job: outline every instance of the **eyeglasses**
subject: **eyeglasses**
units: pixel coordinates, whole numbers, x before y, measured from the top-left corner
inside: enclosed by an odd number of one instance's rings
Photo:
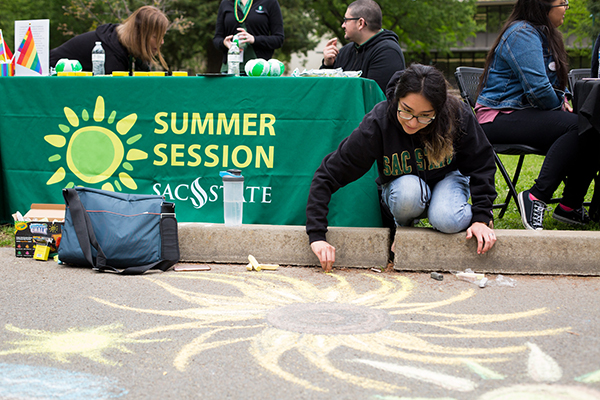
[[[400,118],[401,118],[406,121],[410,121],[414,118],[416,118],[419,123],[424,124],[426,125],[431,123],[435,118],[435,117],[416,116],[407,111],[400,109],[397,110],[397,111]]]
[[[569,9],[570,8],[569,3],[568,1],[563,3],[562,4],[550,6],[550,8],[561,7],[565,7],[565,9]]]
[[[346,23],[347,21],[358,20],[360,19],[360,17],[350,18],[344,17],[343,19],[343,23]]]

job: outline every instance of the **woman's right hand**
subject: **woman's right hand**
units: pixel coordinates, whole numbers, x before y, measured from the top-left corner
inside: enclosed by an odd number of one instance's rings
[[[331,246],[328,242],[323,240],[319,241],[311,242],[311,248],[314,253],[318,258],[325,272],[330,272],[335,261],[335,247]]]

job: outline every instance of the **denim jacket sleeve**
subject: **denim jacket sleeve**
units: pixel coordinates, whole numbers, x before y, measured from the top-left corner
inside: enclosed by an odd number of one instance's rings
[[[551,74],[556,81],[556,72],[550,67],[554,62],[553,57],[548,53],[545,38],[539,31],[529,24],[521,24],[508,35],[500,44],[498,53],[510,67],[520,82],[526,99],[533,107],[546,110],[560,108],[562,105],[564,93],[554,88],[551,83]]]

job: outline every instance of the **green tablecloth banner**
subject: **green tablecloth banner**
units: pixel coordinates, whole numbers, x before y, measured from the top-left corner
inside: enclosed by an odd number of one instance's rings
[[[1,220],[7,222],[14,211],[26,212],[32,203],[63,203],[61,192],[63,187],[84,186],[128,193],[158,194],[175,203],[179,222],[200,222],[223,223],[222,181],[218,172],[232,168],[241,169],[245,179],[244,224],[304,225],[306,201],[313,174],[324,156],[335,149],[341,140],[356,128],[364,116],[384,95],[374,81],[356,78],[190,77],[12,77],[0,79],[0,146]],[[377,171],[373,168],[366,176],[335,194],[331,204],[330,226],[381,226],[375,181]]]

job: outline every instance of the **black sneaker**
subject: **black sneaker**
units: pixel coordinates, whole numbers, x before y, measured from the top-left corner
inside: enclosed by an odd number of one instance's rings
[[[570,211],[566,211],[559,205],[555,207],[552,217],[557,220],[566,223],[576,225],[584,225],[590,223],[591,219],[587,211],[583,206],[578,209],[574,209]]]
[[[532,230],[543,230],[543,220],[545,211],[547,208],[544,202],[537,200],[531,200],[529,195],[531,191],[523,191],[518,194],[518,202],[522,220],[523,223],[526,228]]]

